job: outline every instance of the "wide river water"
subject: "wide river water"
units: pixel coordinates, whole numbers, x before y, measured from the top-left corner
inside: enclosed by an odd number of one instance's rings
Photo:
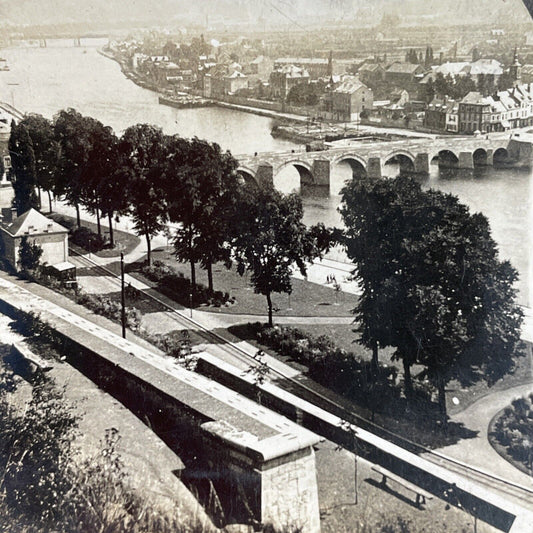
[[[0,50],[1,56],[7,59],[11,71],[0,73],[0,100],[10,103],[22,111],[40,113],[50,118],[61,109],[72,107],[84,114],[92,116],[110,126],[119,134],[129,126],[138,123],[158,124],[168,134],[178,133],[186,137],[196,136],[216,142],[236,154],[303,148],[287,141],[275,139],[270,135],[272,120],[261,116],[214,107],[210,108],[179,110],[158,104],[158,98],[155,93],[137,86],[123,75],[117,63],[100,55],[97,51],[106,41],[92,39],[82,41],[82,47],[74,47],[71,40],[49,40],[47,48],[28,46]],[[533,262],[531,256],[533,238],[533,171],[485,168],[444,175],[434,166],[424,184],[456,195],[474,211],[480,211],[489,218],[495,239],[499,245],[501,258],[510,259],[520,274],[519,301],[526,306],[533,303]],[[350,177],[350,169],[340,165],[332,170],[331,196],[327,197],[307,196],[303,197],[306,223],[322,221],[327,224],[341,224],[337,209],[340,202],[338,193],[345,179]],[[276,178],[276,186],[289,191],[299,183],[296,169],[289,169]],[[390,175],[394,175],[394,168],[390,167]]]

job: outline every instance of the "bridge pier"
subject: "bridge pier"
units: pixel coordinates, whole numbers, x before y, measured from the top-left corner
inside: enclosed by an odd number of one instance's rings
[[[414,163],[415,173],[420,174],[429,174],[430,167],[429,154],[427,153],[420,153],[416,155]]]
[[[491,149],[487,149],[486,152],[487,156],[486,157],[486,165],[489,166],[493,166],[493,161],[494,151]]]
[[[458,168],[463,169],[474,169],[474,165],[473,154],[472,152],[461,152],[459,153],[458,164]]]
[[[367,167],[367,176],[372,179],[382,179],[382,162],[380,157],[369,157]]]
[[[330,161],[325,159],[318,159],[313,161],[312,172],[315,186],[327,188],[329,191],[330,185]]]
[[[508,156],[509,161],[513,163],[514,166],[519,167],[525,167],[529,168],[532,166],[533,150],[533,145],[529,142],[525,141],[521,141],[514,138],[510,140],[507,148]]]
[[[259,186],[267,188],[270,187],[271,189],[274,185],[273,176],[273,165],[260,165],[257,170],[256,175],[256,180]]]

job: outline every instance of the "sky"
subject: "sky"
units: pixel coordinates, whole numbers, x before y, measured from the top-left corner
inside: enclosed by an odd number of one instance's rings
[[[489,22],[512,19],[519,21],[528,17],[523,1],[533,4],[533,0],[156,0],[0,0],[0,24],[55,24],[89,22],[106,24],[125,20],[150,21],[159,20],[163,22],[171,20],[196,21],[201,24],[209,17],[212,21],[221,20],[228,22],[246,20],[250,22],[265,19],[275,22],[281,20],[290,23],[291,19],[306,20],[344,19],[356,21],[364,17],[380,21],[384,13],[396,13],[408,21],[416,17],[451,22],[456,21]]]

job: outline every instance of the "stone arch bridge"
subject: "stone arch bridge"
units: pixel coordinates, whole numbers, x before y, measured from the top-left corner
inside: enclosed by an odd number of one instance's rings
[[[360,141],[348,146],[330,148],[326,150],[305,152],[295,150],[283,152],[257,153],[253,155],[235,156],[239,163],[238,173],[246,180],[252,180],[261,185],[273,185],[275,176],[286,167],[291,166],[298,170],[301,184],[329,188],[331,167],[336,164],[346,162],[351,166],[354,176],[378,179],[384,176],[384,165],[390,162],[398,163],[401,171],[419,174],[428,174],[431,162],[436,160],[440,166],[467,169],[499,163],[512,166],[531,166],[533,142],[529,139],[501,135],[489,137],[450,137],[415,139],[396,141]]]

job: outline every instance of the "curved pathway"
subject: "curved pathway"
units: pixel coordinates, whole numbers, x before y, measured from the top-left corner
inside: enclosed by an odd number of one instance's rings
[[[459,413],[451,416],[452,421],[463,424],[470,429],[479,433],[476,438],[462,440],[456,444],[439,449],[439,451],[446,455],[482,469],[487,469],[490,465],[490,473],[498,475],[507,480],[533,488],[533,476],[529,476],[516,468],[497,453],[491,445],[488,439],[488,431],[490,422],[495,415],[510,404],[514,399],[519,398],[533,392],[533,383],[529,384],[514,387],[505,391],[498,391],[483,397]]]

